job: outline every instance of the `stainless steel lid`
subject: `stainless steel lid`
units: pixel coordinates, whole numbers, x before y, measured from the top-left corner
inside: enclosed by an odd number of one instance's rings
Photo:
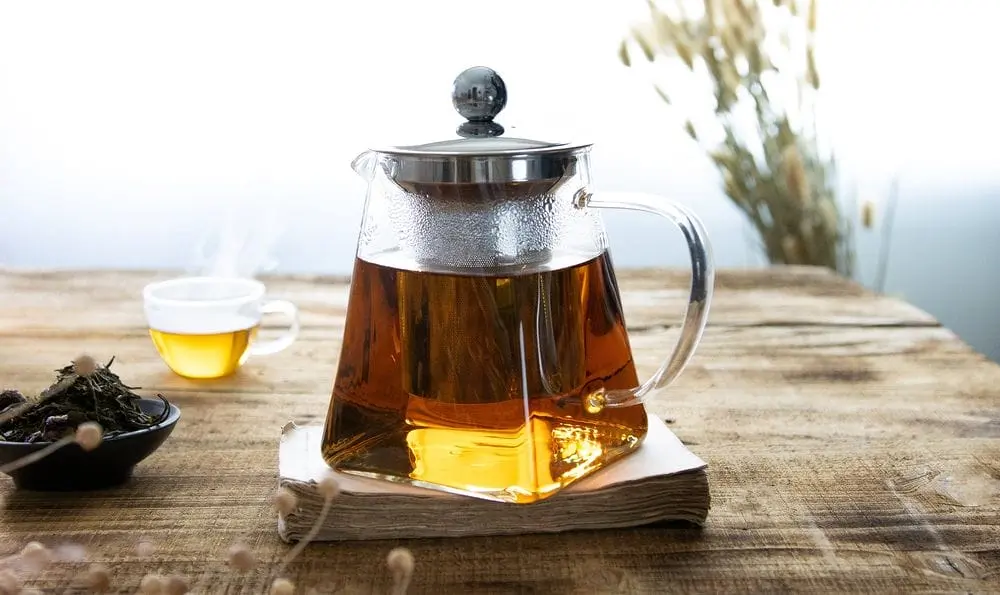
[[[578,155],[589,150],[592,143],[551,142],[503,136],[505,128],[494,120],[507,104],[507,93],[505,83],[496,72],[487,67],[477,66],[463,71],[453,82],[452,103],[460,115],[466,119],[457,129],[458,138],[417,145],[388,147],[373,149],[388,157],[388,171],[391,178],[401,185],[445,184],[502,184],[520,182],[551,182],[574,174]]]

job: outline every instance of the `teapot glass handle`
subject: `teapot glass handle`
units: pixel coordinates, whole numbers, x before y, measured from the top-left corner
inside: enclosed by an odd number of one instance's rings
[[[641,193],[599,192],[585,197],[583,204],[591,208],[630,210],[656,214],[668,219],[682,232],[688,245],[691,262],[691,278],[689,302],[686,307],[680,336],[672,353],[648,380],[635,389],[607,391],[603,396],[605,407],[623,407],[643,402],[650,392],[667,386],[677,378],[691,359],[701,339],[707,320],[714,287],[714,265],[712,252],[704,226],[695,214],[669,199]]]

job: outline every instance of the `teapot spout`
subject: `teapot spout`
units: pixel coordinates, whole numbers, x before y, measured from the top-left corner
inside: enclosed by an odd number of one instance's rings
[[[371,180],[375,171],[375,167],[377,160],[377,156],[375,152],[368,150],[360,154],[352,161],[351,166],[354,171],[361,177],[367,181]]]

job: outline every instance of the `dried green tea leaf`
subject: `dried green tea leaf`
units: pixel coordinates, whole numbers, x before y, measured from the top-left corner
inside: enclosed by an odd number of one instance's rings
[[[29,399],[24,403],[9,405],[19,409],[15,414],[0,421],[0,439],[15,442],[46,442],[55,441],[74,431],[81,424],[87,422],[97,422],[103,430],[105,437],[148,428],[164,420],[170,413],[169,403],[163,396],[157,395],[166,405],[159,416],[152,416],[143,412],[138,404],[141,398],[114,373],[110,369],[114,357],[105,366],[98,366],[87,375],[77,374],[72,363],[58,370],[56,381],[37,398]]]

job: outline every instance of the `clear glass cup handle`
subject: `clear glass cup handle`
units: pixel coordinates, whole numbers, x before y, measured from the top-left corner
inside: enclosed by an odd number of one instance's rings
[[[643,402],[649,393],[667,386],[677,378],[691,359],[701,339],[707,320],[714,288],[714,265],[712,252],[705,228],[699,218],[686,208],[663,197],[639,193],[611,192],[600,192],[580,197],[578,205],[592,208],[630,210],[659,215],[669,220],[680,230],[688,244],[691,262],[691,280],[689,301],[685,309],[680,336],[671,354],[651,377],[635,389],[609,391],[603,394],[605,407],[623,407]]]
[[[280,336],[272,340],[261,342],[254,342],[251,346],[249,351],[251,356],[266,355],[277,353],[289,347],[297,338],[300,328],[298,308],[291,302],[284,300],[267,300],[261,304],[260,311],[262,315],[274,313],[283,315],[289,319],[289,325],[286,331]]]

